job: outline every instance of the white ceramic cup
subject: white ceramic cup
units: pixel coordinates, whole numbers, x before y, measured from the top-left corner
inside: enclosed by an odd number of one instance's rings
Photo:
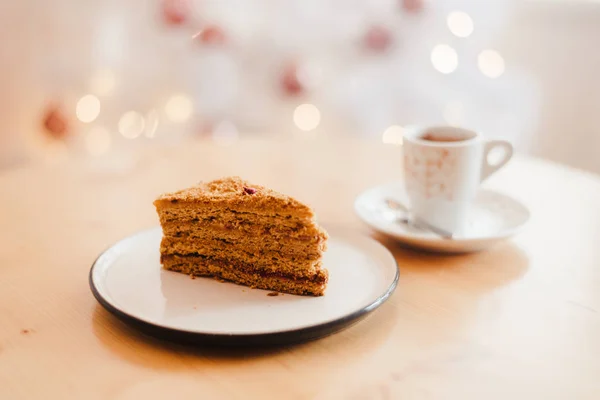
[[[498,140],[485,140],[480,133],[465,129],[448,126],[434,126],[430,127],[407,127],[403,136],[404,168],[405,185],[412,214],[418,219],[457,235],[464,234],[468,214],[481,182],[504,166],[512,157],[513,147],[508,141]],[[492,165],[488,160],[488,155],[497,148],[503,149],[501,158]]]

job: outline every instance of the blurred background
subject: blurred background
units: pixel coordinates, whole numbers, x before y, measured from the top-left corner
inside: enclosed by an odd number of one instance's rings
[[[33,163],[56,164],[77,157],[111,165],[149,146],[172,146],[187,140],[206,140],[226,147],[247,137],[312,140],[318,137],[364,138],[392,146],[401,144],[402,127],[411,124],[452,124],[480,130],[487,136],[510,139],[521,152],[600,173],[600,123],[594,111],[600,106],[600,51],[600,1],[586,0],[153,0],[142,1],[100,0],[9,1],[0,1],[0,56],[2,91],[0,95],[0,170]]]

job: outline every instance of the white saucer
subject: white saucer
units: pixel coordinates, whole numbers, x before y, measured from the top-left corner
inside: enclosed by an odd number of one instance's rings
[[[186,275],[161,269],[159,247],[163,231],[158,227],[121,240],[99,256],[90,272],[90,287],[99,303],[122,320],[152,335],[171,340],[229,345],[266,344],[278,344],[305,341],[328,335],[349,326],[383,303],[395,290],[399,274],[395,259],[387,249],[376,241],[367,237],[335,229],[328,229],[330,237],[322,265],[329,271],[329,282],[324,296],[318,297],[289,295],[268,296],[269,291],[250,288],[230,283],[223,283],[210,278],[191,278]]]
[[[530,217],[530,212],[523,204],[508,196],[494,191],[482,189],[478,195],[468,219],[468,226],[463,236],[447,240],[432,232],[394,221],[394,213],[385,205],[385,199],[390,197],[409,204],[402,183],[395,182],[366,190],[356,198],[354,206],[357,214],[364,222],[377,231],[394,238],[408,245],[426,250],[451,253],[458,253],[478,251],[485,249],[516,234],[523,228]]]

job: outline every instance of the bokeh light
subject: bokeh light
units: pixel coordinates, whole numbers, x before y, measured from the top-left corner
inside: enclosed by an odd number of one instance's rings
[[[132,139],[136,138],[141,135],[144,130],[145,126],[145,121],[142,115],[135,111],[129,111],[124,114],[120,117],[118,124],[118,130],[124,137],[128,139]]]
[[[451,47],[447,45],[443,44],[437,44],[433,49],[431,53],[431,61],[435,69],[440,72],[444,74],[448,74],[454,72],[458,65],[458,56],[455,50]]]
[[[98,98],[94,95],[88,94],[79,99],[76,106],[76,115],[78,119],[82,122],[86,123],[90,123],[96,119],[100,113],[101,106]]]
[[[309,131],[313,130],[318,127],[320,123],[321,117],[319,109],[315,105],[306,103],[298,106],[295,110],[293,115],[293,119],[296,126],[300,129],[304,131]]]
[[[85,137],[85,146],[89,154],[96,156],[100,156],[108,151],[111,145],[111,137],[110,132],[106,129],[102,127],[92,127]]]
[[[490,78],[497,78],[503,74],[505,70],[505,63],[503,58],[497,51],[493,50],[484,50],[479,54],[478,59],[478,66],[482,74]]]
[[[382,138],[382,142],[387,144],[402,145],[403,140],[404,128],[398,125],[392,125],[386,129],[383,133]]]
[[[447,24],[450,31],[456,36],[461,38],[465,38],[471,35],[474,29],[473,22],[472,18],[465,12],[459,11],[455,11],[448,14],[447,19]]]
[[[179,123],[187,121],[191,117],[193,110],[193,103],[189,96],[182,94],[175,94],[169,98],[165,106],[165,112],[167,116],[171,121]]]

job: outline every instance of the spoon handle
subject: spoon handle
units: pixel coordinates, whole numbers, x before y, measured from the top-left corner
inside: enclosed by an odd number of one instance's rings
[[[453,233],[437,227],[430,224],[420,219],[414,219],[412,222],[413,225],[419,227],[419,226],[423,227],[444,238],[448,239],[452,239],[455,235]],[[398,201],[390,198],[385,200],[386,204],[390,209],[402,211],[407,214],[406,218],[402,218],[398,221],[407,224],[411,225],[411,219],[407,216],[410,215],[410,210],[405,205]]]

